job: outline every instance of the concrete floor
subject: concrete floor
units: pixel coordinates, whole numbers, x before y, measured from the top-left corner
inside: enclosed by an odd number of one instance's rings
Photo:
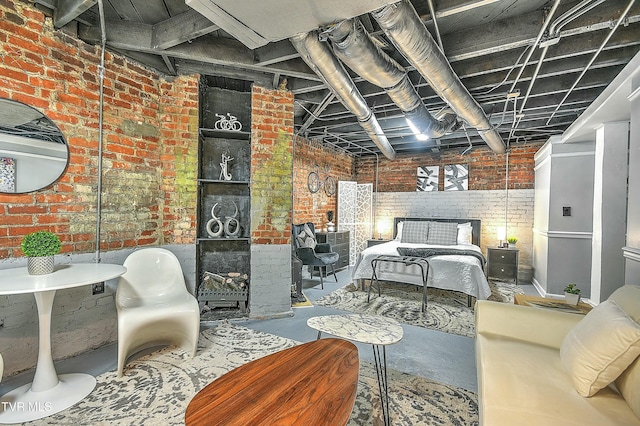
[[[387,362],[389,368],[416,375],[477,392],[474,339],[409,325],[402,324],[404,337],[398,344],[387,347]],[[304,342],[316,339],[318,333],[306,325],[306,320],[312,316],[338,314],[345,312],[320,306],[294,308],[294,315],[290,317],[266,320],[234,320],[233,322],[252,329],[269,333]],[[115,370],[117,365],[117,347],[115,343],[72,358],[56,362],[57,373],[85,372],[96,376],[107,371]],[[312,281],[306,273],[303,286],[305,295],[312,301],[351,282],[351,270],[347,268],[337,273],[338,283],[331,277],[326,279],[323,291],[316,276]],[[0,384],[0,396],[16,387],[32,381],[33,370],[12,377],[4,378]],[[361,360],[373,362],[373,353],[370,345],[357,344]],[[533,285],[521,285],[527,294],[537,294]]]

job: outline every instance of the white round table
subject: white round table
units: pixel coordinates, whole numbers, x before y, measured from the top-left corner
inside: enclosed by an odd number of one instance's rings
[[[377,374],[384,426],[390,426],[390,420],[386,354],[386,346],[398,343],[403,338],[403,329],[394,319],[385,317],[365,314],[347,314],[343,315],[332,315],[312,317],[307,320],[307,325],[318,331],[319,340],[322,332],[353,341],[371,344],[373,348],[375,369]],[[382,354],[379,352],[382,347]]]
[[[26,268],[19,268],[0,270],[0,295],[9,295],[33,293],[37,304],[39,323],[39,349],[35,375],[32,383],[19,387],[0,397],[0,423],[20,423],[39,419],[61,411],[84,399],[95,388],[96,382],[95,378],[89,374],[75,373],[58,375],[55,369],[51,352],[51,315],[53,302],[56,290],[84,286],[118,277],[127,271],[123,265],[94,263],[92,264],[76,264],[56,265],[54,273],[43,275],[29,275]]]

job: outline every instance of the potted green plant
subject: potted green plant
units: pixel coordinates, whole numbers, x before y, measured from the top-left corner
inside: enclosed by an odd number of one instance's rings
[[[579,302],[581,290],[574,284],[569,284],[564,288],[565,300],[569,305],[577,306]]]
[[[516,237],[512,236],[511,236],[507,238],[507,240],[509,247],[515,247],[516,244],[518,240]]]
[[[34,275],[41,275],[53,272],[54,266],[54,255],[60,252],[62,245],[59,237],[53,233],[48,231],[36,231],[25,236],[21,243],[21,248],[24,255],[28,257],[27,262],[27,266],[29,274]]]

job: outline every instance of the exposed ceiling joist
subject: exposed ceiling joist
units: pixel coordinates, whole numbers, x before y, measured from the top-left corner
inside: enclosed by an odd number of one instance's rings
[[[55,6],[53,18],[54,27],[60,28],[77,18],[83,13],[98,3],[96,0],[57,0]]]

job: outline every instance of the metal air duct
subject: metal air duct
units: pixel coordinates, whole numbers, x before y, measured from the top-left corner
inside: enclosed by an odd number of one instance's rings
[[[407,0],[386,6],[372,13],[374,17],[390,40],[403,55],[421,74],[441,98],[446,101],[453,110],[472,127],[476,128],[482,138],[495,153],[505,153],[505,145],[497,130],[493,128],[482,108],[470,94],[453,70],[446,58],[437,45],[412,6]]]
[[[295,35],[289,39],[293,45],[310,68],[320,77],[346,108],[356,116],[360,125],[385,156],[391,160],[395,158],[396,153],[383,132],[375,116],[342,64],[333,54],[327,43],[319,42],[317,30],[306,33]]]
[[[458,124],[455,114],[446,114],[442,120],[435,119],[426,108],[415,88],[409,79],[406,70],[377,46],[358,19],[349,19],[331,26],[321,33],[322,36],[326,35],[331,41],[333,50],[336,56],[356,73],[371,83],[384,89],[389,96],[413,125],[417,131],[431,138],[439,138]]]

